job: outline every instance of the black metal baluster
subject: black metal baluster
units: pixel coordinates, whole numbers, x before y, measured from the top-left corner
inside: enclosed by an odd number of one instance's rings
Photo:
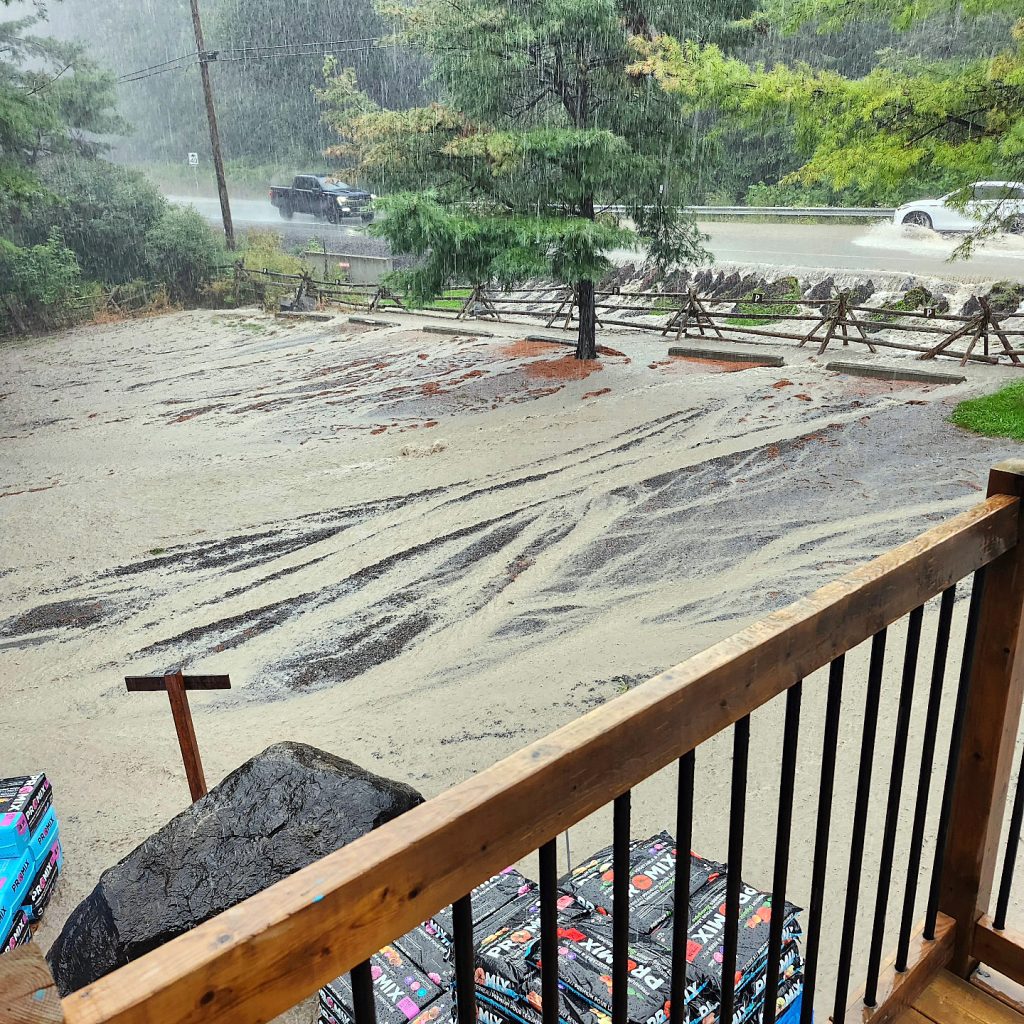
[[[904,661],[893,746],[887,806],[884,827],[864,1000],[865,1006],[875,1006],[887,914],[906,755],[924,609],[922,605],[911,612],[909,618]]]
[[[872,638],[857,786],[850,849],[849,867],[833,1017],[837,1021],[845,1019],[857,915],[876,733],[884,664],[886,633],[884,628]]]
[[[350,980],[352,988],[353,1006],[354,1017],[356,1024],[375,1024],[376,1018],[371,966],[369,961],[364,961],[352,969],[350,973]]]
[[[690,856],[692,840],[695,764],[695,751],[691,750],[679,760],[679,777],[677,795],[676,860],[676,872],[674,884],[672,967],[670,993],[670,1024],[685,1024],[687,1017],[685,1002],[687,971],[686,949],[689,925]]]
[[[819,799],[816,827],[810,903],[804,966],[804,989],[801,1009],[800,1024],[811,1024],[812,1020],[824,904],[826,873],[842,693],[845,657],[841,655],[830,664],[828,691],[822,747]]]
[[[613,809],[613,949],[612,976],[612,1024],[627,1024],[628,1018],[629,937],[630,835],[630,792],[628,791],[615,799]]]
[[[749,714],[735,723],[734,732],[726,895],[725,931],[721,981],[722,994],[719,1024],[732,1024],[735,1004],[735,980],[738,938],[739,902],[742,878],[742,864],[750,726]]]
[[[985,571],[984,566],[974,573],[954,715],[950,736],[949,752],[936,838],[932,872],[923,935],[926,941],[934,940],[949,820],[963,733],[963,722],[966,710],[977,635],[981,600],[984,589]]]
[[[895,971],[904,972],[907,967],[917,893],[924,832],[930,793],[931,776],[945,674],[956,589],[955,585],[943,592],[941,599],[928,703],[924,730],[915,809],[909,850],[904,898],[895,964]]]
[[[993,925],[998,930],[1004,930],[1017,855],[1022,822],[1024,815],[1024,749],[1022,749],[1021,765],[1018,774],[1014,799],[1009,826]]]
[[[766,967],[765,1001],[763,1019],[765,1024],[775,1024],[782,940],[790,845],[802,690],[802,680],[798,682],[787,691],[775,852],[769,938]]]
[[[472,904],[471,893],[452,904],[453,916],[455,982],[458,1024],[476,1024],[475,985],[475,958],[474,953]]]
[[[542,1024],[559,1024],[557,906],[557,846],[554,838],[539,848],[541,946],[541,974]]]

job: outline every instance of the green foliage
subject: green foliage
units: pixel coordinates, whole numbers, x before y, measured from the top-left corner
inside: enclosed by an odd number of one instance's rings
[[[145,236],[145,252],[151,278],[163,282],[172,301],[185,303],[197,301],[217,274],[218,268],[227,258],[224,250],[204,219],[192,208],[169,207]]]
[[[904,296],[896,302],[888,305],[887,309],[898,312],[874,313],[867,314],[866,320],[883,324],[900,322],[899,312],[922,311],[931,307],[941,314],[949,311],[949,301],[942,295],[935,296],[929,289],[922,286],[917,286],[908,290]]]
[[[750,293],[738,302],[733,315],[725,319],[726,323],[735,325],[756,326],[767,325],[800,313],[801,307],[790,300],[799,300],[802,296],[798,279],[789,277],[775,283],[768,289],[766,297],[774,301],[762,302],[750,301],[754,293]]]
[[[392,274],[392,282],[406,292],[412,305],[425,305],[444,293],[450,282],[462,280],[477,284],[495,283],[508,288],[528,278],[549,275],[569,285],[600,278],[609,265],[604,252],[611,248],[632,243],[633,233],[607,222],[575,218],[502,214],[499,210],[464,212],[443,206],[433,194],[402,193],[379,201],[386,218],[372,228],[373,233],[386,236],[396,250],[420,256],[413,268]]]
[[[0,237],[0,325],[8,328],[34,325],[57,326],[71,315],[81,276],[74,253],[64,245],[59,233],[54,232],[44,244],[22,248]]]
[[[959,403],[950,418],[951,422],[975,433],[997,437],[1005,437],[1024,442],[1024,381],[1017,381],[992,394]]]
[[[936,59],[899,50],[881,51],[875,66],[859,77],[847,77],[838,70],[816,68],[802,61],[754,69],[743,95],[734,105],[734,114],[747,123],[783,115],[791,120],[796,147],[805,161],[783,181],[806,187],[824,186],[864,202],[896,205],[917,194],[942,194],[978,178],[1015,179],[1024,174],[1024,23],[994,19],[985,52]],[[931,17],[953,32],[944,0],[915,0],[914,4],[885,3],[880,0],[817,0],[813,3],[780,4],[770,12],[789,28],[811,20],[822,33],[839,29],[857,18],[889,17],[896,28],[920,28]],[[970,19],[1019,11],[1019,4],[995,0],[981,0],[964,6],[960,14]],[[1000,228],[1002,219],[998,210],[988,228]]]
[[[36,15],[0,22],[0,198],[25,198],[39,191],[33,171],[40,160],[55,154],[78,153],[94,155],[105,148],[96,137],[125,130],[126,125],[114,112],[114,78],[91,61],[80,46],[37,36],[30,31],[41,19]]]
[[[67,156],[49,160],[38,168],[38,175],[43,191],[26,201],[12,205],[0,219],[0,230],[21,244],[39,244],[55,228],[61,232],[66,243],[75,253],[85,276],[111,285],[146,276],[149,268],[145,248],[145,235],[165,213],[167,203],[157,190],[140,174],[99,159],[76,156]]]
[[[268,270],[280,274],[299,275],[306,269],[299,257],[283,250],[281,237],[272,231],[262,231],[250,230],[247,235],[245,246],[238,255],[244,267],[251,270]],[[261,286],[261,296],[265,309],[272,310],[279,308],[282,300],[296,291],[294,283],[283,282],[279,283],[268,282]]]

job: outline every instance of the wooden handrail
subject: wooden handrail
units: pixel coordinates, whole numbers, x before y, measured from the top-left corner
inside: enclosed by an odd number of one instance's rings
[[[207,1024],[215,1021],[260,1022],[269,1020],[459,897],[490,875],[517,860],[810,674],[1018,544],[1019,499],[999,494],[738,633],[516,753],[501,762],[62,1001],[68,1024]]]

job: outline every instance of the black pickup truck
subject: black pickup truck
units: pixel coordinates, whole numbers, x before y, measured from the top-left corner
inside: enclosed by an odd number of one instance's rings
[[[295,177],[291,186],[272,186],[269,193],[271,204],[277,207],[282,218],[291,219],[295,213],[311,214],[317,219],[336,223],[348,218],[358,218],[365,222],[372,221],[374,216],[371,206],[372,196],[369,192],[354,188],[332,176],[300,175]]]

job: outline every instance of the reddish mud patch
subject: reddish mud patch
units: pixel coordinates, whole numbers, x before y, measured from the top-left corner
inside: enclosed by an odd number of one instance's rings
[[[763,366],[764,364],[686,356],[670,356],[665,360],[650,364],[650,368],[672,368],[686,370],[693,372],[728,373],[739,372]]]
[[[783,379],[776,382],[772,385],[772,388],[777,390],[785,387],[792,386],[793,382],[787,379]]]
[[[524,339],[502,346],[500,350],[502,355],[511,358],[523,358],[540,355],[546,352],[564,351],[565,346],[556,343],[528,341]]]
[[[588,392],[581,396],[581,399],[597,398],[610,393],[612,389],[609,386],[592,392]]]
[[[572,355],[556,359],[535,360],[529,363],[523,368],[528,379],[561,380],[581,380],[596,372],[600,372],[603,368],[602,364],[596,360],[578,360]]]
[[[47,485],[36,487],[32,487],[16,491],[0,492],[0,498],[14,496],[31,493],[36,493],[59,487],[60,480]]]

